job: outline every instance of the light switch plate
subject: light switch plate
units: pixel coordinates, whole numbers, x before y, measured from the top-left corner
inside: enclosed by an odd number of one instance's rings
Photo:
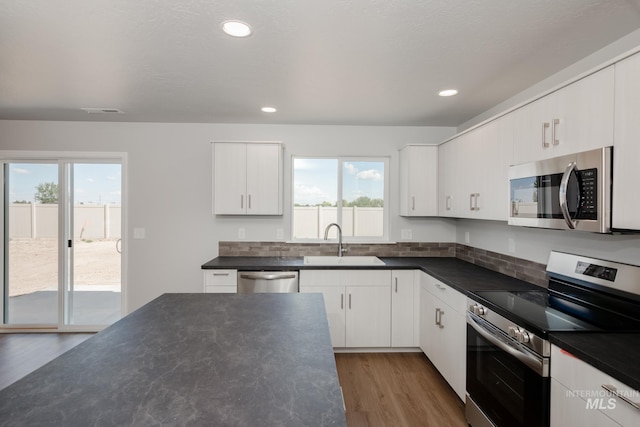
[[[145,239],[146,237],[146,232],[145,228],[134,228],[133,231],[133,238],[136,239]]]

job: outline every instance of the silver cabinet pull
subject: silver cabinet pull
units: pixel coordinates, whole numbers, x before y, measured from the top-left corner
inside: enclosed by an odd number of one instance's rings
[[[348,308],[351,309],[351,296],[353,295],[349,294]]]
[[[470,210],[473,211],[479,211],[480,208],[478,206],[478,198],[480,194],[481,193],[470,193]]]
[[[251,194],[249,194],[248,197],[248,209],[251,209]]]
[[[613,394],[615,397],[619,398],[630,405],[637,410],[640,410],[640,403],[637,403],[628,398],[624,393],[619,392],[617,388],[615,386],[607,384],[602,384],[601,387],[607,391]]]
[[[398,279],[399,278],[395,277],[395,293],[398,293]]]
[[[229,273],[213,273],[213,276],[229,276]]]
[[[438,320],[440,309],[438,308],[436,308],[435,315],[435,325],[438,325],[439,327],[439,318]]]
[[[244,209],[244,195],[241,195],[241,209]]]
[[[412,196],[412,210],[415,210],[415,196]]]
[[[240,275],[240,278],[254,280],[272,280],[289,279],[296,278],[296,274],[288,273],[280,274],[276,273],[272,274],[266,274],[244,273]]]
[[[560,119],[553,119],[552,124],[552,144],[555,145],[559,145],[560,141],[556,138],[557,134],[557,125],[560,124]]]
[[[451,203],[452,197],[450,196],[446,196],[445,208],[447,211],[451,210]]]
[[[470,193],[469,200],[469,208],[472,212],[474,209],[473,199],[474,197],[474,193]]]
[[[341,309],[344,309],[344,294],[341,294]]]
[[[438,323],[439,328],[442,329],[444,328],[444,325],[442,323],[442,316],[446,313],[442,310],[440,310],[440,315]]]
[[[478,201],[480,194],[481,193],[475,193],[475,197],[474,208],[475,211],[479,211],[480,209],[478,205]]]
[[[550,124],[546,122],[544,122],[542,126],[542,146],[543,148],[547,148],[549,147],[549,143],[546,140],[546,131],[550,126]]]

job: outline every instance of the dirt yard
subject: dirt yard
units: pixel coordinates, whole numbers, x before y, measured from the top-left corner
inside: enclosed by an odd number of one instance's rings
[[[10,296],[16,296],[46,289],[57,289],[58,277],[58,251],[56,239],[46,239],[12,239],[9,244],[9,276]],[[75,240],[74,245],[74,279],[75,289],[88,290],[92,288],[96,290],[106,288],[113,290],[120,287],[121,255],[116,249],[117,240]]]

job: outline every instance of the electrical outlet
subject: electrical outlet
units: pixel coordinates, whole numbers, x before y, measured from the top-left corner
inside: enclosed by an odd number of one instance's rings
[[[470,233],[471,232],[467,231],[465,233],[465,243],[468,244],[470,243]]]
[[[401,229],[401,239],[404,240],[412,240],[412,229]]]
[[[244,239],[246,237],[246,233],[244,228],[239,228],[238,231],[238,238],[240,239]]]
[[[516,252],[515,247],[515,240],[512,238],[508,238],[508,252],[510,253],[514,253]]]
[[[284,238],[284,233],[283,229],[279,228],[277,229],[276,230],[276,239],[281,240],[285,239]]]

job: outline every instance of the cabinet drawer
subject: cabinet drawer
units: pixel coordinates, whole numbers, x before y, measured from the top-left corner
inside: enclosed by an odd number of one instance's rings
[[[237,286],[233,285],[224,285],[220,286],[205,286],[205,293],[237,293]]]
[[[466,304],[467,299],[464,294],[441,282],[425,273],[422,273],[422,282],[426,290],[459,313],[466,316]]]
[[[204,272],[204,279],[206,287],[215,286],[237,286],[237,270],[221,270],[216,269],[214,270],[208,270]]]
[[[622,399],[608,392],[602,385],[612,386],[622,395],[640,405],[640,391],[635,390],[567,352],[554,345],[552,349],[551,360],[551,376],[560,383],[570,390],[568,398],[575,395],[585,400],[585,410],[591,411],[598,409],[612,419],[623,426],[640,425],[640,411]]]

